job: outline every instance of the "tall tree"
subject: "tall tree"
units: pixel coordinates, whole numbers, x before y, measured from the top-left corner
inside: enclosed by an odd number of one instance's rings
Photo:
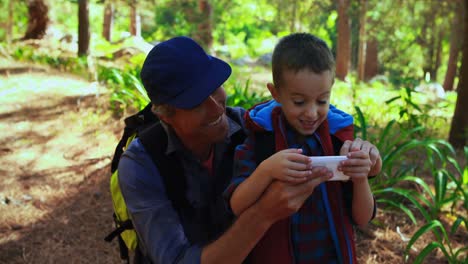
[[[337,0],[338,20],[338,25],[336,57],[336,75],[339,80],[344,80],[348,73],[349,69],[351,50],[350,20],[348,14],[350,6],[350,0]]]
[[[102,36],[108,41],[111,42],[112,40],[112,36],[114,17],[114,5],[113,0],[106,0],[105,3],[104,11],[103,28]]]
[[[414,2],[413,9],[420,9],[420,15],[414,15],[419,18],[413,19],[414,25],[422,30],[416,34],[416,42],[422,47],[424,61],[423,68],[423,77],[426,78],[429,73],[431,81],[437,81],[437,73],[441,63],[442,41],[446,38],[447,32],[450,26],[450,22],[445,18],[450,16],[452,2],[448,1],[429,1],[427,2]]]
[[[463,4],[461,0],[457,0],[454,6],[454,16],[452,24],[452,28],[450,38],[450,48],[447,69],[443,85],[445,91],[449,91],[453,90],[455,76],[456,76],[458,58],[460,52],[461,44],[463,29]]]
[[[366,20],[367,4],[367,0],[360,0],[359,29],[359,38],[358,59],[358,80],[362,81],[364,80],[366,55],[367,42],[366,29]]]
[[[459,81],[457,89],[457,94],[458,92],[454,115],[452,121],[449,137],[449,142],[456,148],[462,148],[467,145],[468,133],[468,104],[465,102],[468,102],[468,26],[465,26],[464,31],[462,62],[459,75]],[[465,16],[464,17],[464,24],[468,25],[468,0],[465,0],[464,3]]]
[[[49,21],[48,14],[48,7],[44,0],[28,0],[27,4],[28,8],[28,25],[27,30],[22,40],[31,39],[41,39],[45,35]]]
[[[200,20],[197,27],[197,32],[195,33],[195,37],[205,49],[209,50],[212,46],[213,42],[212,30],[212,6],[208,0],[198,0],[198,6],[200,14]]]
[[[78,56],[84,56],[88,55],[89,49],[90,36],[89,23],[89,15],[88,0],[78,0],[78,6],[79,4],[78,13],[78,48]]]
[[[133,36],[141,37],[141,18],[138,11],[138,5],[137,0],[131,0],[130,3],[130,34]]]
[[[8,5],[8,19],[6,29],[6,35],[7,43],[11,43],[11,42],[13,39],[13,8],[14,0],[9,0]]]
[[[369,80],[377,75],[379,70],[378,51],[378,42],[376,38],[372,36],[368,35],[368,37],[366,47],[366,53],[364,71],[364,80]]]
[[[298,5],[297,0],[292,0],[292,3],[290,4],[291,10],[291,15],[290,28],[290,32],[295,32],[296,30],[296,21]]]

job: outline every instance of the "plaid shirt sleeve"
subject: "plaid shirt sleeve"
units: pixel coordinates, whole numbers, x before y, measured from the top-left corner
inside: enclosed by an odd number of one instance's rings
[[[223,197],[227,207],[232,212],[230,205],[230,199],[234,191],[237,187],[242,182],[253,173],[257,166],[254,155],[254,137],[251,135],[246,138],[243,144],[236,147],[233,164],[233,177],[229,185],[223,193]]]

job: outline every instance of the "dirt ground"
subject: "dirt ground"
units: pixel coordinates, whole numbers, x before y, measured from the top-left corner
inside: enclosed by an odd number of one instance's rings
[[[108,188],[110,159],[121,132],[123,121],[113,118],[107,109],[108,99],[105,89],[72,76],[49,73],[28,73],[0,76],[0,188],[0,263],[120,263],[116,240],[111,245],[103,241],[104,236],[112,229],[112,206]],[[403,263],[402,255],[408,239],[416,229],[402,214],[385,214],[378,212],[377,219],[383,226],[370,225],[366,230],[357,231],[359,263]],[[425,263],[444,263],[439,252],[430,256]],[[467,244],[466,232],[453,239],[460,245]],[[413,251],[418,252],[423,248],[417,243]],[[432,238],[427,236],[426,242]]]

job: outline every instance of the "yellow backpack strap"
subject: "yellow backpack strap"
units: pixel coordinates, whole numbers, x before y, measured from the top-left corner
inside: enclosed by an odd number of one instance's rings
[[[128,250],[135,250],[137,246],[137,235],[134,229],[133,230],[133,225],[129,216],[125,202],[122,194],[120,188],[118,180],[118,170],[115,170],[111,177],[110,184],[110,188],[112,199],[114,211],[113,215],[116,227],[113,231],[106,236],[104,240],[110,242],[116,237],[118,237],[121,257],[123,259],[128,259]],[[127,141],[124,149],[127,149],[129,145],[136,137],[136,133],[135,133],[129,137]]]

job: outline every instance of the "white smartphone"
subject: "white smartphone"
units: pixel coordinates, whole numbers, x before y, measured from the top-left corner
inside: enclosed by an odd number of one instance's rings
[[[337,170],[338,165],[340,161],[346,160],[348,158],[345,156],[311,156],[310,158],[312,162],[312,166],[314,167],[318,166],[322,166],[326,167],[332,171],[333,173],[333,177],[328,181],[345,181],[349,180],[349,176],[347,176],[342,172]]]

